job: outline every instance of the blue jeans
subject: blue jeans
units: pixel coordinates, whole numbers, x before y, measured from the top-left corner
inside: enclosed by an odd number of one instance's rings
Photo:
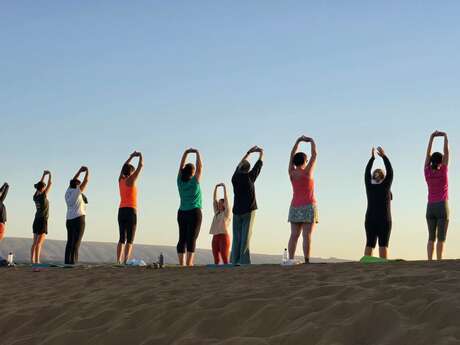
[[[231,260],[232,264],[251,264],[250,255],[250,249],[249,249],[252,232],[253,223],[255,218],[255,211],[241,215],[233,215],[233,236],[231,256]]]

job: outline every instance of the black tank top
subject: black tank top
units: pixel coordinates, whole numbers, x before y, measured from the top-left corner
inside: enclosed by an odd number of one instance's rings
[[[45,193],[36,193],[33,198],[33,200],[35,203],[36,207],[36,211],[35,218],[38,219],[36,218],[48,219],[49,209],[49,203]]]

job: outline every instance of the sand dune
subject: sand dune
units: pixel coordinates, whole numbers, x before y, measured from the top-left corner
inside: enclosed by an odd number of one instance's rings
[[[80,249],[80,261],[88,263],[111,263],[115,262],[116,243],[88,242],[83,242]],[[170,246],[140,245],[136,244],[134,248],[134,257],[142,259],[148,263],[156,261],[161,252],[164,256],[167,263],[177,263],[176,247]],[[6,257],[9,251],[13,251],[17,262],[30,262],[30,247],[32,243],[32,239],[20,238],[11,238],[9,237],[0,242],[0,256]],[[64,257],[65,245],[65,241],[53,240],[46,240],[42,255],[42,262],[62,262]],[[280,255],[275,255],[253,254],[252,259],[254,264],[262,264],[279,263],[281,260],[281,252]],[[212,254],[210,250],[202,249],[198,249],[196,255],[196,264],[203,265],[213,263]],[[343,260],[332,258],[325,259],[321,258],[313,258],[312,262],[338,262]]]
[[[440,263],[408,262],[380,265],[364,265],[357,263],[348,263],[284,267],[268,265],[222,269],[199,267],[192,269],[171,268],[160,270],[141,268],[121,268],[103,267],[64,269],[50,269],[36,273],[29,267],[10,269],[0,269],[0,343],[12,345],[47,344],[98,344],[166,344],[183,345],[206,344],[246,345],[275,344],[361,345],[376,344],[444,345],[460,343],[460,325],[458,321],[460,310],[460,261],[447,261]]]

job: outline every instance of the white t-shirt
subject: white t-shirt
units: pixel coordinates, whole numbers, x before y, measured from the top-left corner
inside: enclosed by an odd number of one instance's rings
[[[77,218],[86,214],[86,205],[84,201],[81,193],[80,188],[68,188],[65,194],[65,198],[67,206],[67,214],[66,219],[70,220]]]

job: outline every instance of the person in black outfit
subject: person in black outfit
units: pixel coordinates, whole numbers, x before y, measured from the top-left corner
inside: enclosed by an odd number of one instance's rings
[[[33,242],[31,249],[31,263],[36,264],[40,263],[41,250],[45,240],[45,238],[48,233],[49,202],[47,197],[52,185],[51,173],[48,171],[44,171],[40,181],[33,186],[36,190],[33,196],[33,200],[36,207],[36,211],[33,224],[32,226],[34,235]],[[47,175],[48,179],[47,183],[44,182]]]
[[[375,158],[375,148],[372,149],[372,155],[366,167],[365,174],[365,184],[368,203],[365,222],[366,235],[367,241],[365,251],[365,256],[371,256],[372,252],[376,245],[378,238],[379,248],[379,256],[386,259],[388,255],[388,246],[392,226],[391,207],[391,202],[392,198],[391,187],[393,180],[393,170],[390,162],[383,149],[378,146],[377,151],[378,155],[383,159],[386,171],[386,175],[381,169],[376,169],[371,175],[371,171]]]
[[[239,164],[232,178],[232,182],[234,191],[233,222],[233,237],[231,255],[231,262],[235,265],[251,263],[250,256],[250,241],[252,233],[252,228],[255,216],[255,212],[257,205],[254,185],[263,165],[263,149],[255,146],[248,151]],[[247,159],[253,153],[259,153],[259,158],[252,169]]]

